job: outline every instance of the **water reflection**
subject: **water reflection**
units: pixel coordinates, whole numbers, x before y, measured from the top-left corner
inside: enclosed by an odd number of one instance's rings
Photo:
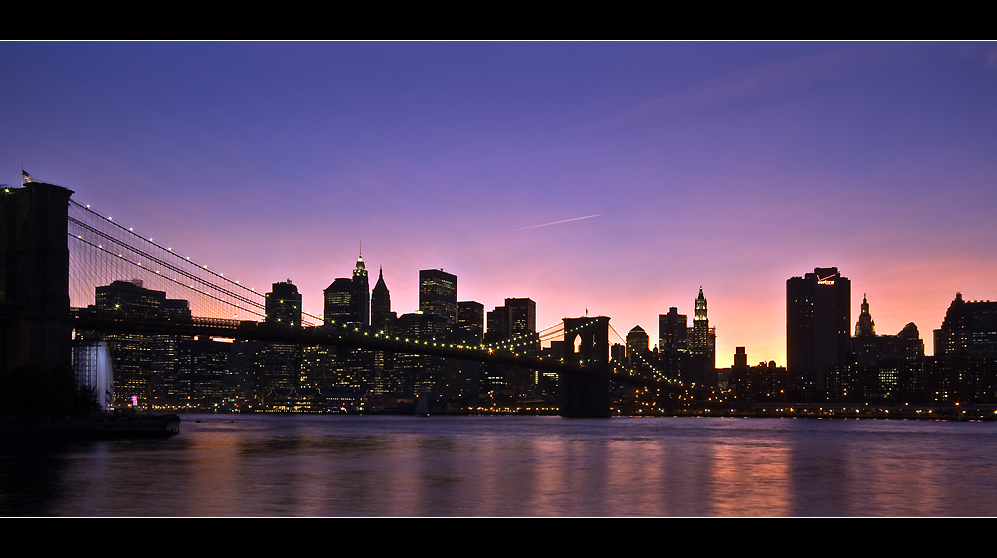
[[[657,418],[563,419],[556,417],[387,417],[238,415],[202,417],[204,422],[185,421],[180,435],[167,440],[3,445],[0,473],[0,513],[7,515],[120,516],[846,516],[994,515],[997,510],[997,476],[989,462],[997,446],[997,424],[900,421]]]

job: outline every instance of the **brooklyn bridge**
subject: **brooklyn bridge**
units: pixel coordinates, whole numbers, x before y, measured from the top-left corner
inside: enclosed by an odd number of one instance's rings
[[[453,361],[483,363],[532,371],[556,378],[560,415],[567,417],[609,417],[613,383],[692,395],[703,393],[657,370],[650,363],[637,369],[618,358],[610,358],[612,329],[609,316],[572,317],[537,332],[492,343],[441,336],[404,336],[391,331],[335,322],[302,312],[300,324],[277,323],[267,319],[266,295],[245,286],[172,248],[159,243],[72,199],[72,191],[59,185],[28,181],[20,188],[6,188],[0,197],[0,271],[0,378],[26,366],[75,371],[80,382],[81,347],[105,339],[125,336],[211,338],[304,347],[333,347],[370,353],[420,355]],[[154,289],[184,303],[190,311],[144,315],[98,304],[94,297],[99,288],[117,281],[130,281]],[[536,350],[543,342],[559,349],[542,352]],[[122,371],[110,370],[111,377],[117,379]]]

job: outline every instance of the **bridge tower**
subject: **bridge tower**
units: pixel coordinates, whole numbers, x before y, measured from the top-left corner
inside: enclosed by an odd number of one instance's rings
[[[21,188],[5,188],[0,194],[0,374],[6,375],[27,364],[50,370],[64,370],[71,375],[71,334],[69,288],[68,208],[72,191],[59,186],[38,182],[28,182]]]
[[[596,317],[564,318],[564,334],[563,355],[565,363],[579,363],[583,369],[577,372],[562,373],[560,379],[563,396],[561,416],[575,418],[604,418],[610,416],[609,317],[600,316]]]

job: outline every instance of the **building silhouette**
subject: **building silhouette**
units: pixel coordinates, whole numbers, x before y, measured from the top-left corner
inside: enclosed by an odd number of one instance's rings
[[[688,336],[687,315],[679,314],[676,307],[671,307],[668,314],[659,315],[659,365],[665,374],[674,378],[683,378],[688,369]]]
[[[419,310],[424,313],[443,317],[448,327],[453,328],[457,322],[457,277],[440,269],[420,270],[419,301]]]
[[[929,362],[929,390],[931,403],[969,403],[992,404],[997,403],[997,301],[964,301],[961,292],[957,294],[947,311],[941,327],[934,331],[934,355]]]
[[[179,352],[181,343],[191,338],[183,336],[134,332],[97,335],[86,331],[76,333],[78,342],[83,344],[106,343],[114,379],[114,405],[121,406],[156,407],[178,405],[181,401]],[[192,320],[187,300],[168,299],[165,292],[144,288],[141,280],[136,279],[131,281],[115,281],[108,285],[96,287],[94,309],[104,313],[143,319],[167,318],[179,322]]]
[[[802,277],[794,277],[787,280],[787,371],[799,381],[799,393],[805,400],[822,401],[827,398],[827,377],[843,370],[849,364],[849,354],[851,321],[850,316],[850,280],[840,275],[836,267],[818,268]]]
[[[298,344],[275,342],[262,343],[261,365],[258,371],[257,386],[264,393],[275,387],[284,388],[294,388],[299,384],[301,372],[302,347]],[[288,280],[284,282],[273,283],[271,292],[266,293],[265,305],[266,311],[264,324],[271,327],[281,327],[294,328],[301,327],[302,298],[295,285]]]
[[[690,365],[690,371],[687,376],[693,383],[717,386],[716,369],[716,328],[709,326],[707,307],[707,302],[701,286],[695,302],[695,309],[693,325],[688,331],[687,339]]]
[[[855,334],[850,343],[851,361],[847,368],[838,370],[828,377],[828,399],[841,402],[889,402],[918,403],[925,402],[926,394],[924,346],[915,323],[909,323],[896,335],[877,335],[867,296],[863,295],[860,314],[855,326]]]
[[[288,280],[284,282],[273,283],[271,292],[265,294],[265,323],[272,325],[278,325],[290,327],[301,327],[302,298],[296,287]]]
[[[324,307],[324,322],[327,326],[335,324],[341,325],[356,321],[355,308],[353,300],[353,282],[351,278],[337,278],[323,291]]]
[[[371,325],[374,331],[382,331],[389,332],[393,331],[394,322],[396,318],[396,313],[391,311],[391,301],[390,294],[383,277],[383,269],[380,269],[378,281],[376,283],[371,296]]]
[[[353,294],[352,298],[353,308],[352,312],[356,322],[358,322],[365,327],[370,325],[371,319],[371,296],[368,279],[368,274],[361,254],[356,263],[353,273],[352,285],[353,289]]]

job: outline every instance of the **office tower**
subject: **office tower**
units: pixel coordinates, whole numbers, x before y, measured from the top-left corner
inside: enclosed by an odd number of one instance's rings
[[[371,327],[376,332],[383,331],[389,333],[394,332],[397,319],[397,314],[391,310],[390,294],[383,277],[383,269],[381,269],[371,296]],[[380,395],[391,391],[394,362],[394,353],[383,351],[373,351],[373,358],[374,392]]]
[[[934,354],[929,364],[929,388],[933,403],[977,403],[992,404],[997,403],[997,302],[987,301],[965,301],[961,293],[957,293],[947,312],[940,328],[934,331]]]
[[[687,316],[682,314],[678,314],[676,307],[671,307],[668,314],[663,315],[659,315],[659,351],[663,352],[667,350],[675,352],[685,352],[687,349],[687,338],[688,334],[687,321]]]
[[[503,306],[497,306],[494,310],[487,313],[487,329],[485,333],[485,339],[488,343],[492,343],[509,340],[510,335],[510,328],[508,307]]]
[[[393,326],[395,315],[391,310],[391,305],[390,294],[383,277],[383,268],[379,272],[379,277],[376,283],[371,296],[371,325],[375,331],[381,331],[392,332]]]
[[[716,329],[710,327],[707,312],[707,302],[701,286],[695,304],[695,311],[693,325],[688,331],[688,348],[690,356],[690,364],[694,372],[690,380],[696,384],[704,383],[711,386],[715,386],[716,357],[715,353]]]
[[[787,369],[800,383],[801,396],[809,400],[821,401],[827,398],[827,377],[840,371],[848,364],[850,319],[850,280],[840,275],[836,267],[818,268],[802,277],[794,277],[787,280]]]
[[[353,273],[352,287],[353,285],[353,298],[352,296],[354,321],[358,322],[365,327],[370,325],[371,311],[371,296],[368,279],[368,274],[361,254],[358,258]]]
[[[540,344],[536,329],[536,302],[529,298],[505,298],[505,306],[500,306],[487,313],[487,329],[484,340],[489,343],[499,343],[504,347],[520,354],[539,354]],[[520,393],[525,393],[533,390],[538,380],[538,373],[526,369],[490,363],[485,368],[485,376],[483,380],[483,389],[489,391],[504,388],[510,388]]]
[[[454,327],[457,322],[457,280],[456,276],[445,272],[441,269],[420,270],[419,310],[425,313],[444,317],[448,327]]]
[[[410,353],[396,353],[395,358],[394,380],[391,388],[391,392],[399,392],[405,395],[415,395],[425,393],[440,394],[444,392],[446,376],[446,362],[443,357]],[[430,341],[446,339],[448,327],[445,317],[420,311],[399,316],[395,334],[402,338]]]
[[[649,336],[641,326],[637,325],[628,332],[626,339],[626,354],[631,365],[640,365],[648,360],[650,354],[649,343],[650,345]]]
[[[177,360],[179,343],[190,337],[174,335],[135,333],[120,333],[96,335],[91,332],[77,332],[78,338],[85,342],[105,341],[110,355],[113,375],[115,405],[122,406],[156,407],[178,405],[180,397]],[[141,280],[115,281],[109,285],[96,287],[94,309],[133,318],[156,318],[167,317],[175,321],[189,321],[192,317],[186,300],[167,299],[165,291],[157,291],[143,288]]]
[[[941,327],[934,331],[934,355],[963,355],[977,357],[997,358],[997,302],[987,301],[965,301],[960,293],[958,293],[948,309]]]
[[[687,316],[683,314],[678,314],[676,307],[671,307],[668,314],[659,315],[659,346],[658,358],[660,370],[672,378],[681,378],[688,367],[688,352],[687,339],[688,333]]]
[[[477,344],[481,342],[484,336],[484,320],[485,314],[483,308],[483,304],[475,301],[462,301],[458,303],[458,317],[457,338],[461,341],[468,344]]]
[[[736,368],[740,368],[742,369],[747,367],[747,355],[744,347],[736,347],[735,350],[734,361],[733,366]]]
[[[529,298],[505,298],[505,306],[508,312],[509,326],[510,337],[515,338],[532,333],[536,333],[536,302]]]
[[[338,278],[323,291],[324,301],[324,324],[328,326],[334,324],[343,325],[357,320],[354,313],[355,305],[353,301],[354,287],[352,279],[348,278]]]
[[[292,388],[297,386],[300,378],[301,369],[302,347],[296,344],[272,342],[265,344],[262,354],[263,387],[268,388]],[[283,327],[301,327],[302,298],[293,284],[289,281],[272,284],[272,291],[266,294],[266,313],[265,324]]]
[[[266,293],[265,306],[265,324],[275,324],[292,327],[301,327],[302,298],[291,281],[285,282],[272,283],[272,292]]]

